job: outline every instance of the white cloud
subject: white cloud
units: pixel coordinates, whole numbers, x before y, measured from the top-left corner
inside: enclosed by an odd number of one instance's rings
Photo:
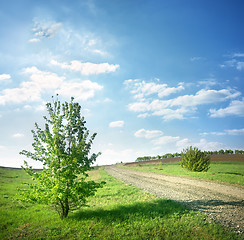
[[[170,105],[173,106],[194,106],[219,102],[222,102],[232,98],[235,98],[241,95],[241,93],[232,89],[233,90],[228,89],[214,90],[210,90],[202,89],[195,94],[197,95],[188,95],[180,96],[174,99],[172,99]]]
[[[123,127],[124,125],[124,121],[113,121],[115,122],[110,122],[109,125],[109,127],[113,128],[118,127]]]
[[[94,97],[96,91],[99,91],[103,89],[103,86],[102,86],[95,82],[93,82],[89,80],[85,80],[81,82],[66,82],[61,85],[60,88],[56,90],[56,94],[57,93],[63,96],[68,97],[72,96],[76,98],[76,100],[87,100],[93,97]]]
[[[205,79],[197,82],[201,85],[206,85],[208,87],[212,86],[217,85],[217,82],[215,78],[209,78]]]
[[[221,69],[222,68],[229,67],[236,67],[237,60],[236,59],[232,59],[232,60],[225,61],[224,64],[220,64]]]
[[[187,138],[183,138],[185,139],[182,139],[176,142],[176,144],[178,151],[181,151],[186,148],[192,145],[192,142]]]
[[[222,132],[209,132],[201,133],[201,135],[215,135],[219,136],[226,135],[243,135],[244,133],[244,128],[242,129],[235,129],[225,130]]]
[[[98,54],[102,56],[105,56],[109,54],[105,51],[98,49],[91,49],[90,51],[94,53]]]
[[[79,72],[83,75],[100,74],[104,73],[115,72],[119,67],[119,65],[117,64],[102,63],[98,64],[93,63],[89,62],[83,62],[75,60],[71,61],[71,63],[70,64],[66,63],[61,63],[55,60],[51,60],[51,64],[57,66],[61,67],[61,68]]]
[[[0,74],[0,82],[4,82],[3,81],[11,79],[11,76],[8,74]]]
[[[26,106],[25,104],[23,108],[27,110],[33,109],[32,108],[32,106],[31,106],[27,104]]]
[[[226,132],[203,132],[205,133],[200,133],[200,135],[206,136],[207,135],[211,135],[209,134],[213,135],[220,136],[226,135]]]
[[[132,103],[128,105],[128,109],[131,111],[138,112],[144,112],[149,111],[151,110],[150,105],[152,105],[148,102],[136,102]]]
[[[233,56],[233,58],[240,57],[244,57],[244,53],[234,53]]]
[[[90,39],[88,42],[88,46],[93,46],[97,44],[97,40],[95,39]]]
[[[148,139],[157,137],[163,135],[163,132],[159,130],[149,130],[141,129],[137,131],[136,131],[134,135],[135,137],[140,138],[144,138]]]
[[[18,133],[14,134],[13,133],[13,138],[19,138],[24,137],[24,134]]]
[[[205,139],[200,139],[200,142],[198,143],[196,143],[193,145],[197,147],[203,151],[213,151],[218,150],[225,147],[224,144],[223,144],[219,142],[209,142]]]
[[[180,91],[184,90],[183,83],[179,83],[178,86],[179,87],[168,87],[168,85],[166,84],[160,84],[153,82],[146,82],[142,80],[138,79],[133,80],[131,79],[124,81],[124,83],[127,87],[128,88],[132,90],[130,91],[134,96],[134,98],[138,99],[142,99],[150,95],[157,94],[159,98],[165,97],[170,95],[171,94],[176,93]],[[157,82],[160,80],[156,79]]]
[[[129,110],[132,111],[142,113],[138,117],[144,117],[153,115],[156,116],[162,116],[164,120],[180,119],[184,119],[186,115],[196,112],[198,105],[210,104],[214,103],[221,102],[238,97],[241,93],[233,89],[210,90],[202,89],[194,95],[185,95],[177,97],[172,99],[166,100],[154,99],[152,100],[148,98],[132,103],[128,105]],[[126,83],[126,84],[130,84],[130,80]],[[133,91],[134,94],[137,94],[137,92]]]
[[[59,43],[58,41],[59,46],[66,55],[68,54],[69,55],[73,52],[79,52],[84,56],[89,56],[102,58],[107,57],[111,57],[111,53],[110,52],[113,48],[114,45],[117,41],[110,35],[108,39],[105,35],[103,36],[99,35],[99,36],[94,32],[90,32],[83,24],[82,28],[74,29],[75,28],[72,29],[69,24],[64,23],[58,37]]]
[[[57,74],[49,72],[42,71],[38,69],[35,67],[25,68],[24,73],[30,75],[30,79],[31,81],[22,82],[18,88],[6,89],[3,90],[0,96],[0,105],[3,105],[7,103],[18,103],[27,102],[40,101],[41,99],[41,93],[47,90],[52,89],[58,88],[62,83],[65,78],[63,77],[59,77]]]
[[[195,61],[204,60],[206,58],[200,57],[192,57],[191,56],[190,61],[195,62]]]
[[[243,70],[244,70],[244,62],[242,61],[238,61],[240,60],[236,58],[240,58],[244,57],[244,53],[235,53],[231,56],[228,56],[232,58],[233,59],[224,62],[224,64],[220,64],[221,69],[222,68],[229,67],[235,68],[240,71]]]
[[[219,64],[220,69],[221,68],[225,68],[227,66],[224,64]]]
[[[19,88],[5,89],[1,92],[0,99],[0,105],[4,105],[7,103],[17,103],[28,102],[39,101],[41,98],[40,92],[32,82],[23,82]]]
[[[180,140],[180,137],[178,136],[175,137],[171,136],[164,136],[162,137],[161,137],[155,140],[152,140],[152,143],[156,145],[163,145],[176,142]]]
[[[213,151],[218,150],[226,147],[225,146],[223,143],[217,142],[209,142],[205,139],[200,139],[200,141],[198,142],[193,142],[187,138],[185,138],[183,139],[178,141],[176,144],[178,150],[176,151],[181,151],[186,148],[191,146],[196,147],[203,151]]]
[[[37,68],[33,66],[34,67],[26,68],[23,73],[30,74],[30,78],[37,88],[42,91],[42,90],[51,89],[55,89],[61,86],[61,85],[65,79],[65,77],[61,77],[59,76],[55,73],[42,71]],[[29,83],[28,81],[27,83]]]
[[[94,34],[91,35],[93,36],[89,36],[89,34],[85,36],[87,38],[84,45],[84,49],[92,53],[98,54],[99,55],[103,57],[105,56],[109,56],[110,55],[107,51],[103,50],[105,49],[107,44],[108,44],[108,41],[104,42],[98,37],[94,38]]]
[[[60,30],[62,27],[62,23],[56,22],[49,22],[39,21],[35,21],[34,26],[32,30],[34,34],[35,38],[28,40],[33,40],[30,42],[37,41],[33,39],[47,38],[50,39],[54,37]]]
[[[152,115],[148,113],[144,113],[142,114],[138,114],[137,117],[140,118],[145,118],[150,116]]]
[[[237,129],[225,130],[225,132],[229,135],[243,135],[244,133],[244,128],[242,129]]]
[[[236,68],[241,71],[242,70],[244,69],[244,62],[237,62],[237,64]]]
[[[56,74],[54,73],[41,71],[36,68],[37,67],[31,67],[33,68],[28,68],[24,71],[31,74],[30,79],[35,83],[36,83],[40,90],[49,89],[56,89],[55,93],[57,93],[63,96],[68,97],[72,96],[76,98],[78,100],[86,100],[90,98],[94,97],[96,91],[102,90],[103,88],[104,87],[95,82],[89,81],[91,80],[86,80],[79,82],[64,82],[65,78],[66,77],[60,77]]]
[[[181,107],[177,109],[164,108],[166,109],[159,110],[152,113],[153,116],[162,116],[164,120],[182,119],[184,119],[186,114],[194,112],[194,108],[191,108]]]
[[[30,41],[28,42],[33,43],[40,42],[40,39],[36,38],[33,38],[28,40]]]
[[[71,82],[65,81],[65,77],[59,76],[55,73],[50,72],[42,71],[35,67],[31,67],[24,69],[24,73],[30,75],[30,81],[22,82],[18,88],[5,89],[1,92],[0,99],[0,105],[3,105],[7,103],[19,103],[26,102],[41,101],[41,95],[50,90],[52,94],[57,93],[63,96],[68,97],[73,96],[79,100],[86,100],[90,98],[94,97],[96,91],[99,91],[103,89],[103,86],[99,85],[98,83],[87,80],[82,81],[78,82]]]
[[[39,112],[40,111],[45,111],[46,110],[46,106],[47,102],[43,101],[42,103],[36,106],[35,105],[35,109],[34,107],[35,111]]]
[[[221,108],[217,110],[215,109],[210,109],[210,117],[224,117],[233,115],[238,116],[244,117],[244,98],[241,99],[243,100],[234,100],[230,103],[228,107],[224,108]]]

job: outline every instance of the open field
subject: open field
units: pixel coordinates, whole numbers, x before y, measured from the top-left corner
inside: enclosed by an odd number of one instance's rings
[[[47,206],[24,204],[16,200],[17,187],[21,186],[21,183],[30,181],[29,177],[21,170],[15,170],[0,168],[0,239],[222,239],[241,239],[241,238],[216,224],[211,224],[207,222],[204,215],[198,212],[189,211],[181,205],[170,200],[164,199],[159,199],[132,186],[126,185],[120,181],[115,179],[109,175],[102,169],[91,171],[90,175],[92,179],[99,180],[105,180],[107,183],[103,189],[99,189],[95,197],[90,198],[88,203],[91,207],[85,207],[70,214],[67,219],[62,221],[54,211]]]
[[[139,161],[137,164],[133,164],[129,165],[125,164],[123,168],[133,169],[134,170],[152,172],[169,175],[173,175],[182,176],[201,179],[207,180],[216,181],[241,185],[244,185],[244,162],[231,162],[225,161],[223,162],[219,161],[215,162],[211,161],[210,168],[207,172],[191,172],[186,169],[182,168],[178,162],[169,163],[157,162],[157,164],[143,164]]]

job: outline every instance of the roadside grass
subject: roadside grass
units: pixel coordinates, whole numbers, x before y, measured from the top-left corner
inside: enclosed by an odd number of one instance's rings
[[[46,206],[38,204],[37,205],[22,203],[16,200],[17,188],[21,186],[21,183],[31,181],[23,170],[8,169],[0,168],[0,239],[107,239],[212,239],[240,239],[242,238],[217,224],[208,223],[204,214],[188,210],[180,204],[166,199],[158,199],[153,195],[144,192],[130,185],[126,185],[121,181],[114,178],[109,175],[102,169],[94,170],[90,172],[90,178],[97,180],[102,180],[108,182],[103,188],[98,190],[95,196],[90,198],[88,203],[91,207],[84,207],[69,214],[68,218],[61,220],[56,212]]]
[[[210,169],[206,172],[192,172],[180,166],[179,162],[174,163],[170,163],[148,164],[141,164],[121,166],[120,167],[134,170],[159,173],[167,175],[171,175],[182,176],[201,179],[229,183],[241,185],[244,185],[244,162],[211,162]]]

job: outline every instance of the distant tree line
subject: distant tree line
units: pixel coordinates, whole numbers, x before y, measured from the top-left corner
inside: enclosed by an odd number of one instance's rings
[[[135,160],[138,161],[143,161],[156,160],[172,158],[181,157],[181,154],[176,152],[177,153],[170,154],[172,153],[163,154],[165,155],[149,156],[139,157]],[[224,150],[222,149],[218,151],[204,151],[205,153],[209,155],[218,154],[244,154],[244,150]]]

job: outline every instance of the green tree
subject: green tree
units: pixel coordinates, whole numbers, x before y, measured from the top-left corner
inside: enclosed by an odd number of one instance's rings
[[[225,154],[233,154],[233,151],[230,149],[226,150],[225,149]]]
[[[202,151],[195,147],[190,146],[190,148],[185,148],[187,149],[183,150],[181,154],[182,158],[180,162],[180,165],[185,168],[186,168],[191,171],[199,172],[206,171],[209,169],[210,161],[210,157],[206,152],[202,152]]]
[[[88,176],[87,171],[91,170],[91,164],[95,162],[100,153],[96,154],[90,154],[91,147],[96,134],[96,132],[89,137],[89,131],[85,126],[84,117],[81,116],[81,106],[77,103],[73,102],[74,98],[71,98],[71,103],[66,102],[62,104],[57,100],[46,104],[47,110],[49,114],[49,118],[44,116],[45,122],[45,128],[43,131],[36,122],[35,125],[35,130],[32,131],[34,141],[32,145],[34,152],[24,150],[19,153],[34,160],[42,162],[43,166],[43,171],[36,171],[31,168],[25,160],[23,169],[32,177],[34,181],[24,193],[26,199],[35,202],[45,203],[54,206],[62,219],[67,217],[70,210],[73,210],[85,205],[87,198],[95,193],[98,188],[103,186],[104,182],[99,183],[85,180]]]
[[[220,151],[219,149],[219,154],[224,154],[225,152],[222,148]]]

